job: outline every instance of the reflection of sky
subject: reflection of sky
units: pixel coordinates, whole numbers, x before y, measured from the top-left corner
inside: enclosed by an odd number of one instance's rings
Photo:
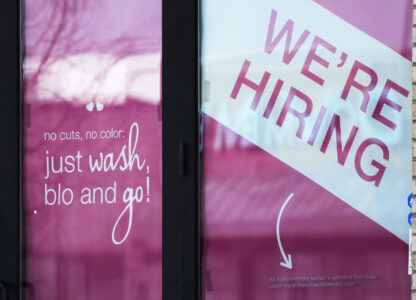
[[[91,53],[66,56],[56,60],[40,73],[34,92],[37,98],[47,101],[76,101],[84,103],[88,103],[93,100],[108,104],[115,104],[123,102],[128,97],[139,99],[147,102],[154,103],[159,101],[160,94],[159,90],[160,82],[160,53],[153,54],[131,55],[121,58],[117,58],[112,55]],[[40,61],[34,59],[28,58],[25,63],[25,68],[26,76],[33,76],[40,67]],[[29,96],[29,100],[34,100]]]

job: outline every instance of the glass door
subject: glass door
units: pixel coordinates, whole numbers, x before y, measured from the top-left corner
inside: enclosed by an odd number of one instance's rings
[[[161,25],[161,0],[88,1],[68,0],[26,0],[22,3],[23,17],[23,80],[24,84],[23,197],[24,246],[23,261],[24,299],[60,300],[127,299],[157,300],[162,298],[162,119],[160,93],[162,32]]]
[[[254,299],[305,300],[363,299],[370,300],[410,299],[410,277],[408,273],[411,185],[411,57],[412,3],[408,1],[377,1],[377,8],[364,1],[297,1],[202,0],[201,5],[201,47],[202,159],[204,168],[202,184],[203,238],[203,295],[205,300],[250,300]]]

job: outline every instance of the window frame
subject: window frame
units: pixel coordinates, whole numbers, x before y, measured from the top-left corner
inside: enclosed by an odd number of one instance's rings
[[[162,193],[162,230],[162,300],[191,300],[200,299],[201,294],[200,249],[201,238],[199,149],[200,145],[199,82],[199,1],[185,0],[179,5],[175,2],[162,0],[162,147],[163,180]],[[0,33],[5,42],[0,49],[0,61],[1,69],[0,94],[4,100],[0,102],[0,123],[3,129],[0,133],[0,139],[3,144],[0,153],[2,155],[0,173],[2,198],[0,205],[0,300],[2,300],[3,286],[7,292],[7,300],[15,300],[23,298],[26,287],[24,283],[24,224],[23,211],[24,207],[23,180],[24,107],[23,102],[23,66],[22,62],[24,54],[23,31],[23,1],[5,1],[0,4]]]

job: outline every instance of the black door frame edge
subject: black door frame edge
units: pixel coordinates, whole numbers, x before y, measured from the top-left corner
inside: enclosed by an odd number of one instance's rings
[[[20,292],[20,256],[21,252],[20,237],[20,211],[21,155],[21,113],[20,82],[21,78],[20,49],[20,1],[2,1],[0,5],[0,35],[3,42],[0,48],[0,89],[1,93],[0,108],[0,139],[2,146],[0,150],[0,239],[0,285],[1,291],[0,298],[7,292],[7,300],[17,300]]]
[[[179,2],[162,0],[162,114],[163,142],[163,239],[163,276],[162,283],[163,300],[196,300],[200,298],[200,235],[199,166],[199,1],[193,0],[186,0]]]

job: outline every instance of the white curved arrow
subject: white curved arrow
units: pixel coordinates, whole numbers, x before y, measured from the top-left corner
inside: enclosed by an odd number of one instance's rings
[[[291,269],[293,268],[292,263],[291,257],[290,253],[287,257],[282,246],[280,235],[280,223],[281,217],[285,208],[288,203],[292,198],[294,194],[292,193],[291,193],[284,203],[280,210],[277,221],[276,230],[278,243],[280,251],[284,260],[285,261],[280,263],[281,265],[282,266],[286,268]]]

